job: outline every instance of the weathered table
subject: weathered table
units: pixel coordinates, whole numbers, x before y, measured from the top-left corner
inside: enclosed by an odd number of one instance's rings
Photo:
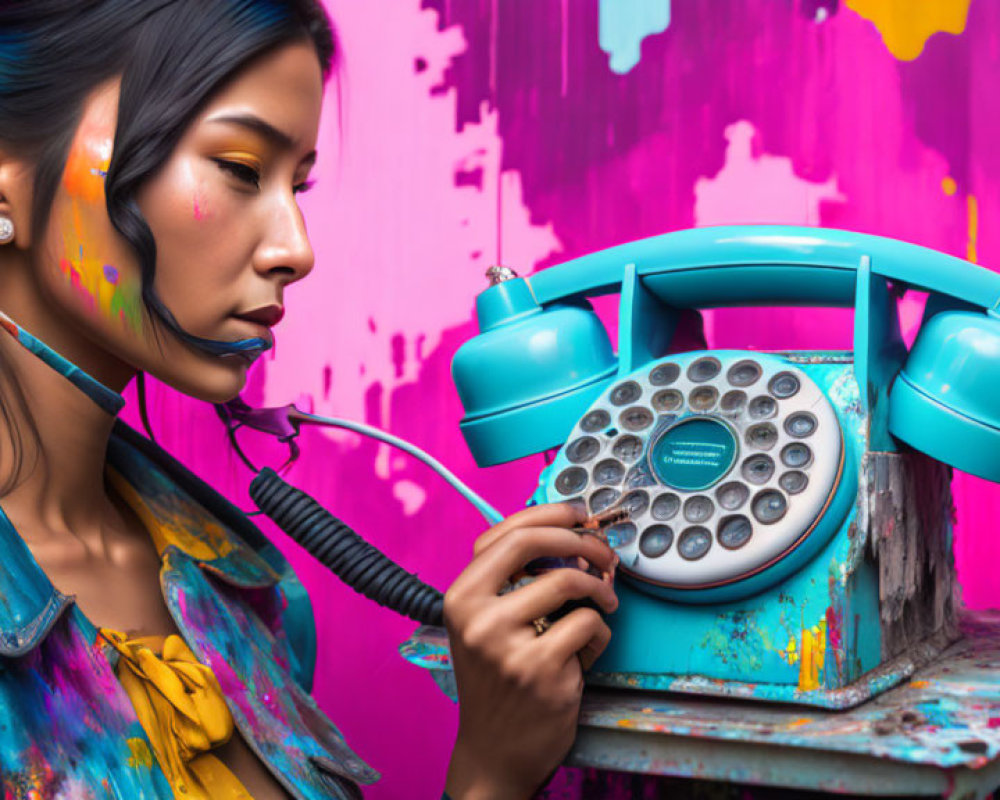
[[[851,795],[944,797],[977,800],[989,797],[1000,785],[1000,611],[964,612],[961,639],[931,663],[918,670],[910,680],[853,709],[831,712],[800,706],[624,690],[588,689],[585,694],[576,743],[567,764],[624,772],[726,781],[745,785],[783,787]],[[455,697],[446,638],[442,629],[422,627],[400,649],[409,661],[431,670],[442,689]]]

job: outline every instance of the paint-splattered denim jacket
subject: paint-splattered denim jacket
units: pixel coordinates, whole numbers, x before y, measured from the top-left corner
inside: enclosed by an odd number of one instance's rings
[[[161,586],[168,609],[192,650],[217,676],[240,732],[285,788],[298,800],[361,797],[356,783],[371,783],[379,776],[350,750],[341,734],[309,696],[315,655],[313,615],[308,598],[282,555],[241,512],[150,442],[119,423],[109,448],[108,465],[134,489],[130,501],[141,518],[157,519],[171,542],[162,550]],[[4,514],[0,510],[0,773],[4,800],[173,799],[173,795],[157,764],[127,696],[114,675],[114,654],[99,641],[94,627],[72,600],[54,588]]]

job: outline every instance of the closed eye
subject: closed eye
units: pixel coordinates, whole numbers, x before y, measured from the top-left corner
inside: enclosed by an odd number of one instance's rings
[[[296,194],[304,193],[312,189],[315,184],[315,180],[307,180],[293,186],[293,192]]]
[[[214,158],[214,160],[221,170],[230,174],[240,181],[249,185],[256,189],[260,189],[260,174],[258,170],[246,164],[239,162],[221,158]]]

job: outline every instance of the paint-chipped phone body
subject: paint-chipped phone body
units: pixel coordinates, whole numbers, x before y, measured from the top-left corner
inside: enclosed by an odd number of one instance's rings
[[[1000,479],[1000,422],[1000,407],[991,401],[1000,385],[1000,276],[952,257],[888,239],[822,229],[749,226],[683,231],[612,248],[523,278],[500,281],[477,299],[481,334],[458,351],[453,372],[467,412],[461,427],[479,464],[494,464],[559,446],[558,454],[542,475],[533,502],[581,502],[593,513],[622,504],[631,517],[606,531],[620,558],[619,611],[609,619],[615,636],[590,676],[591,683],[847,707],[902,680],[956,637],[949,464],[994,480]],[[854,305],[854,352],[675,351],[672,345],[683,310],[736,305]],[[910,354],[899,336],[896,297],[909,286],[930,292],[924,324]],[[585,297],[621,291],[617,354]]]

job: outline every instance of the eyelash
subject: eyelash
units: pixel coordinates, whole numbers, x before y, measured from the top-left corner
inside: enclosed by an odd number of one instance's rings
[[[222,170],[230,174],[243,183],[253,186],[256,190],[260,188],[260,175],[259,171],[243,163],[220,158],[216,158],[215,161]]]
[[[260,175],[259,171],[243,163],[217,158],[215,161],[222,170],[229,173],[242,182],[252,186],[256,189],[260,189]],[[293,186],[293,193],[298,194],[306,192],[313,188],[315,181],[309,180]]]

